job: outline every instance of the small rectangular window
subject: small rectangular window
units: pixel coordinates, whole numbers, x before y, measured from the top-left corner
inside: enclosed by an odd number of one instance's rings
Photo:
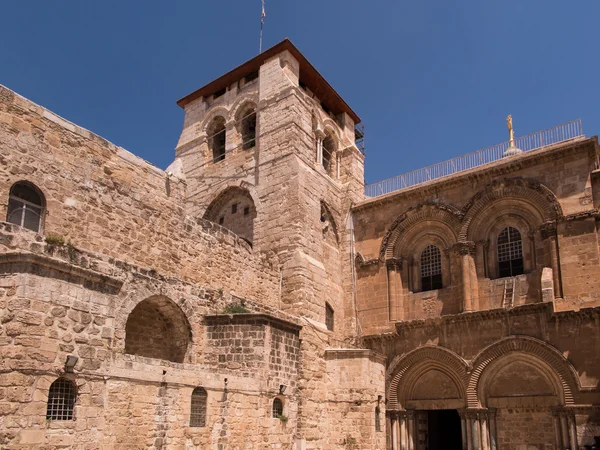
[[[226,88],[224,88],[217,91],[213,94],[213,99],[216,99],[222,96],[226,93]]]
[[[232,204],[231,209],[231,213],[234,214],[237,212],[237,203],[233,203],[235,204]]]
[[[258,78],[260,72],[256,71],[244,77],[245,84],[246,83],[248,83]]]
[[[220,217],[219,220],[219,224],[222,225],[223,225],[224,221],[224,217]]]
[[[247,205],[245,208],[244,206],[244,210],[243,212],[244,216],[250,215],[249,214],[249,208]]]

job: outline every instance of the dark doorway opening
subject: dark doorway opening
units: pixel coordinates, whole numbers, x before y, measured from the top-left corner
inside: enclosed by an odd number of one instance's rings
[[[461,420],[456,410],[431,410],[427,412],[427,427],[428,433],[427,446],[427,450],[462,450]]]

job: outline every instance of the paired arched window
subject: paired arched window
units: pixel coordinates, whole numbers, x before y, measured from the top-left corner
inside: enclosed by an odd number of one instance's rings
[[[441,253],[438,247],[433,245],[429,245],[422,251],[420,258],[421,280],[421,290],[426,291],[438,289],[442,289],[442,274]]]
[[[198,387],[193,390],[191,397],[190,427],[202,427],[206,426],[207,404],[207,394],[206,390],[200,387]]]
[[[34,186],[27,182],[17,182],[11,188],[9,198],[6,221],[15,224],[36,232],[41,232],[45,207],[45,200],[43,194]]]
[[[519,275],[524,273],[523,254],[522,239],[521,234],[518,229],[509,226],[503,229],[498,236],[497,247],[498,264],[499,272],[499,277],[509,277]]]
[[[73,412],[76,399],[76,387],[70,380],[63,378],[57,378],[51,385],[49,389],[48,398],[46,418],[48,420],[73,420]]]
[[[274,418],[278,418],[282,416],[283,414],[283,403],[281,399],[276,397],[273,401],[272,408],[272,417]]]
[[[245,150],[255,147],[256,137],[256,120],[257,122],[256,109],[254,108],[248,108],[243,115],[241,122],[242,142],[242,148]]]
[[[328,304],[330,303],[326,303],[325,306],[325,320],[326,326],[329,331],[333,331],[334,327],[334,312],[333,308]]]
[[[214,118],[208,130],[208,141],[209,147],[212,153],[213,162],[218,162],[225,159],[226,139],[226,133],[225,120],[223,117],[219,116]]]

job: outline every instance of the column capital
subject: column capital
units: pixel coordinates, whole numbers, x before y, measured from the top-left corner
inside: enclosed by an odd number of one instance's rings
[[[385,261],[386,265],[389,269],[402,270],[403,263],[404,259],[403,257],[391,257],[393,258],[389,258]]]
[[[540,232],[542,239],[545,240],[552,237],[556,237],[557,233],[557,226],[556,221],[548,221],[536,229],[540,231]]]
[[[453,245],[452,248],[455,253],[462,256],[467,255],[474,255],[476,251],[476,243],[472,241],[466,241],[464,242],[458,242]]]

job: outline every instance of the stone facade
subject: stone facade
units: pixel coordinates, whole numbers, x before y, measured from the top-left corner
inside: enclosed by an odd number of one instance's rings
[[[479,168],[375,198],[364,198],[364,156],[356,146],[354,126],[361,120],[287,39],[178,102],[186,114],[174,161],[165,172],[0,86],[0,200],[6,207],[6,222],[0,223],[0,448],[306,449],[571,449],[591,444],[600,429],[600,253],[597,232],[600,201],[597,138],[579,138],[496,161]]]

